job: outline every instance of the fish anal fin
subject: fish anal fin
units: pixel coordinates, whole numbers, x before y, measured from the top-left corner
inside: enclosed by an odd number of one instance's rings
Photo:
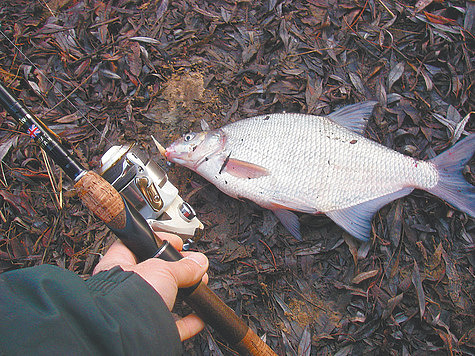
[[[369,239],[371,231],[371,222],[375,213],[381,208],[392,201],[407,195],[414,189],[409,187],[408,187],[381,197],[347,208],[324,213],[333,220],[337,224],[353,236],[359,240],[366,241]]]
[[[294,213],[288,210],[280,208],[271,209],[283,225],[297,240],[301,241],[302,239],[300,231],[300,223],[297,215]]]
[[[271,173],[267,169],[261,166],[248,162],[243,161],[238,159],[230,158],[225,162],[225,166],[223,168],[224,171],[229,174],[239,178],[243,178],[250,179],[257,178],[269,175]]]

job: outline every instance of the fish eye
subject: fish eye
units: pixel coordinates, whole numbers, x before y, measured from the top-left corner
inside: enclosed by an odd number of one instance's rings
[[[189,142],[190,141],[195,137],[195,133],[188,133],[183,136],[185,137],[183,137],[185,142]]]

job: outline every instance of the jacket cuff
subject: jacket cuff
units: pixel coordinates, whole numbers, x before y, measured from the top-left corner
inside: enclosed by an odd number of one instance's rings
[[[181,350],[181,343],[176,324],[171,313],[161,297],[152,286],[136,273],[122,270],[118,265],[110,270],[101,272],[91,277],[86,283],[97,305],[104,314],[105,319],[112,318],[114,326],[119,328],[121,334],[126,335],[122,340],[125,351],[129,350],[132,353],[146,349],[167,350]]]

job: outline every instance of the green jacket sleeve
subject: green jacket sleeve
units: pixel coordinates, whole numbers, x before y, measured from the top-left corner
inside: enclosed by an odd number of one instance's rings
[[[171,314],[158,293],[144,280],[134,272],[125,272],[118,267],[95,275],[85,282],[78,275],[55,266],[44,265],[0,274],[0,355],[129,355],[142,354],[167,355],[181,355],[182,349],[177,328]]]

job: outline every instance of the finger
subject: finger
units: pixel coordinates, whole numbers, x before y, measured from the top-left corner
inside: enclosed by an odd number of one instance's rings
[[[169,270],[173,277],[174,277],[179,288],[184,287],[188,287],[200,282],[208,268],[209,264],[207,257],[204,254],[196,252],[184,252],[183,254],[184,258],[178,261],[174,262],[170,262],[169,266]]]
[[[209,277],[207,273],[205,273],[202,278],[202,282],[207,285],[209,281]]]
[[[169,242],[173,247],[179,251],[183,250],[183,240],[178,236],[174,234],[165,232],[160,232],[154,231],[154,232],[158,237],[161,240],[165,240]]]
[[[134,255],[120,240],[116,240],[110,247],[106,254],[102,258],[96,266],[92,274],[97,274],[98,272],[108,270],[118,265],[134,265],[137,263]]]
[[[204,329],[205,323],[195,314],[191,314],[183,318],[176,321],[176,326],[177,326],[181,341],[186,340],[194,336]]]

